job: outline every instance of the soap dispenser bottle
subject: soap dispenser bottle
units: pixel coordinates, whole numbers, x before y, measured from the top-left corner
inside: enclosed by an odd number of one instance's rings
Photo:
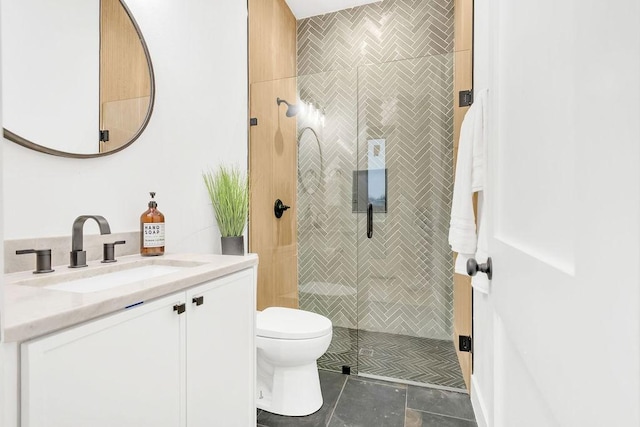
[[[156,193],[150,191],[151,199],[148,204],[148,209],[140,216],[140,254],[143,256],[156,256],[164,254],[165,246],[165,217],[157,208],[157,204],[154,198]]]

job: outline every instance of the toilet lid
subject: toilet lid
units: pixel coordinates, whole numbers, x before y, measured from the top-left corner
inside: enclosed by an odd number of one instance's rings
[[[257,335],[263,337],[269,338],[292,339],[306,339],[319,337],[331,333],[332,329],[332,322],[327,318],[318,314],[302,310],[279,307],[271,307],[257,313]]]

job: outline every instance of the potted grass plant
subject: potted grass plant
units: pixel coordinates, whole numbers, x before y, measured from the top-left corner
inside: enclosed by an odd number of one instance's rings
[[[233,255],[244,255],[244,243],[243,232],[248,218],[248,183],[245,175],[236,167],[222,165],[215,171],[210,171],[203,173],[204,182],[209,194],[218,226],[221,234],[221,240],[222,254]]]

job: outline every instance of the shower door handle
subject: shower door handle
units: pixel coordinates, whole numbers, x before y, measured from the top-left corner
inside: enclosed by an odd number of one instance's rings
[[[367,238],[371,239],[373,235],[373,207],[371,203],[368,204],[367,213]]]

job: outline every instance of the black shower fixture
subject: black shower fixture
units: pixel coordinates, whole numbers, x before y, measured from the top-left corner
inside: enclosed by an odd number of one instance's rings
[[[278,97],[277,102],[278,106],[283,103],[287,105],[287,109],[286,114],[287,117],[294,117],[298,112],[299,108],[296,104],[291,104],[285,100]]]

